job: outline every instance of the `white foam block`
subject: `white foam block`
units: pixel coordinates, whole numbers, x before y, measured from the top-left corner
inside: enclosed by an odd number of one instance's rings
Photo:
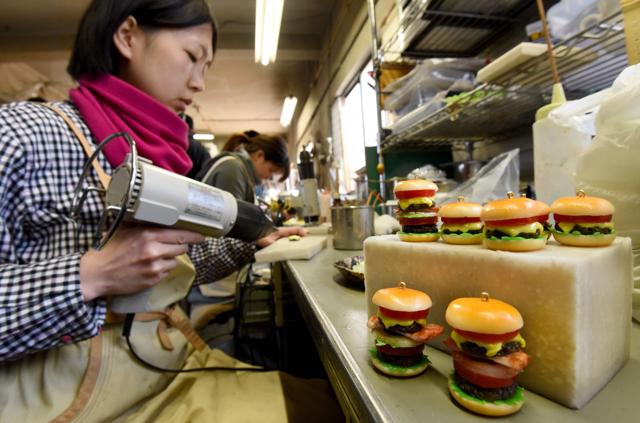
[[[428,321],[445,325],[447,337],[450,330],[444,318],[445,307],[455,298],[478,295],[483,291],[516,307],[522,314],[524,321],[523,336],[527,342],[526,352],[531,356],[530,364],[518,380],[526,388],[571,408],[581,408],[610,380],[629,358],[630,348],[632,272],[631,243],[629,238],[618,238],[611,246],[602,248],[582,248],[561,246],[552,241],[543,250],[523,253],[493,251],[477,246],[459,246],[442,243],[408,243],[399,241],[395,235],[368,238],[364,243],[366,295],[370,316],[377,310],[371,302],[372,294],[379,289],[392,286],[403,280],[410,287],[428,292],[433,302]],[[430,344],[435,347],[447,351],[442,342],[445,335]]]
[[[256,263],[263,263],[297,259],[309,259],[326,247],[326,236],[315,236],[311,235],[302,237],[297,241],[291,241],[287,238],[282,238],[271,245],[263,249],[256,252],[255,259]]]

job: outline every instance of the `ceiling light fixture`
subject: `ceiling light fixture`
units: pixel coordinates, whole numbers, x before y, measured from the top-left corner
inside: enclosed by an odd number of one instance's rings
[[[255,39],[255,63],[261,63],[265,66],[270,63],[275,62],[284,4],[284,0],[256,0],[256,16]]]
[[[213,141],[215,138],[214,134],[210,133],[194,133],[193,138],[194,140],[203,141]]]
[[[280,121],[281,125],[285,127],[289,126],[293,116],[297,103],[297,98],[293,96],[287,96],[284,101]]]

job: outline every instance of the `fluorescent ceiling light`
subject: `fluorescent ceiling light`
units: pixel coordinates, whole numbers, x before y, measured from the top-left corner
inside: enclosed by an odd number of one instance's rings
[[[290,123],[292,119],[297,103],[297,98],[293,96],[287,96],[284,101],[280,122],[282,126],[287,127]]]
[[[214,134],[210,133],[195,133],[193,136],[194,141],[195,140],[202,141],[213,141],[215,138]]]
[[[255,39],[255,62],[266,66],[270,63],[275,62],[282,17],[284,0],[256,0],[256,16]]]

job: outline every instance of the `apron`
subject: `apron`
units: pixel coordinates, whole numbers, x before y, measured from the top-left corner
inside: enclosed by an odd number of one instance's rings
[[[134,358],[121,335],[123,316],[110,314],[100,335],[94,338],[31,355],[17,361],[0,365],[0,422],[129,422],[234,422],[339,421],[343,419],[329,385],[323,380],[302,380],[277,372],[250,372],[241,370],[251,366],[240,362],[218,350],[211,350],[193,330],[183,312],[172,303],[185,296],[195,276],[194,267],[187,255],[177,257],[178,265],[167,278],[175,288],[171,297],[155,302],[158,309],[136,314],[130,337],[131,343],[138,354],[153,365],[172,369],[222,366],[237,367],[238,371],[211,371],[175,374],[150,370]],[[81,141],[86,151],[90,146],[78,128],[60,110],[54,109],[69,125]]]

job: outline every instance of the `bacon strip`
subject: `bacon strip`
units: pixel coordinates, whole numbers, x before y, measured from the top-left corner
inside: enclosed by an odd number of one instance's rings
[[[380,330],[384,329],[384,328],[380,322],[378,317],[376,316],[371,316],[368,321],[367,324],[368,328],[373,329],[380,329]]]
[[[423,326],[419,331],[413,333],[409,333],[397,334],[404,336],[417,342],[425,343],[434,338],[442,334],[444,330],[442,326],[435,324],[428,324],[427,326]],[[371,316],[367,322],[367,326],[371,329],[375,329],[384,330],[384,327],[377,316]]]
[[[421,342],[425,343],[434,338],[440,335],[444,332],[444,328],[442,326],[435,324],[428,324],[427,326],[423,326],[419,331],[412,333],[406,333],[402,335],[413,340],[417,342]]]
[[[529,355],[528,355],[522,351],[518,351],[502,356],[497,357],[477,356],[460,350],[455,342],[450,338],[449,338],[443,342],[446,346],[454,352],[461,352],[471,357],[475,357],[489,360],[513,369],[522,372],[529,362]]]
[[[521,351],[517,351],[503,356],[498,357],[494,357],[488,358],[497,363],[514,369],[518,371],[518,372],[522,372],[529,362],[529,356],[525,353]]]

